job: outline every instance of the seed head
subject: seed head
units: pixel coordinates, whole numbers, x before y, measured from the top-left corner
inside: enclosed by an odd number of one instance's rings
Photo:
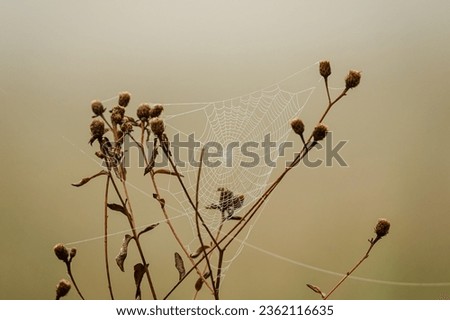
[[[71,288],[71,282],[65,279],[61,279],[63,280],[60,280],[56,287],[56,299],[58,300],[63,297],[67,295]]]
[[[75,248],[71,248],[70,253],[70,258],[74,258],[75,257],[77,253],[77,249]]]
[[[292,128],[295,133],[301,136],[303,133],[305,129],[305,128],[304,124],[302,120],[298,118],[293,118],[290,123]]]
[[[121,106],[115,106],[111,111],[111,121],[115,124],[119,124],[122,122],[125,112],[125,108]]]
[[[389,231],[390,227],[390,223],[388,220],[384,219],[379,219],[377,224],[375,228],[375,233],[377,234],[377,238],[381,238],[387,235]]]
[[[152,107],[150,111],[150,117],[152,118],[159,117],[162,112],[164,109],[162,105],[156,105]]]
[[[129,121],[124,121],[122,125],[121,126],[121,130],[125,133],[131,133],[129,132],[133,131],[133,126],[131,122]]]
[[[56,244],[53,249],[55,254],[59,260],[66,262],[68,261],[69,253],[67,249],[63,244],[59,243],[60,244]]]
[[[157,136],[159,136],[163,134],[164,132],[164,123],[162,119],[158,118],[152,118],[150,121],[150,127],[153,133]]]
[[[149,104],[143,103],[138,107],[137,112],[137,117],[142,121],[147,121],[150,116],[151,110]]]
[[[346,85],[346,89],[350,89],[356,87],[360,82],[361,76],[361,72],[352,70],[350,70],[345,80]]]
[[[330,62],[328,61],[320,61],[319,67],[320,75],[326,79],[330,74],[331,76],[331,69]]]
[[[328,132],[328,130],[327,126],[323,124],[320,124],[316,126],[313,132],[313,137],[316,142],[324,139],[326,136]]]
[[[127,106],[129,102],[131,97],[129,92],[122,92],[119,95],[119,97],[118,102],[119,106],[125,107]]]
[[[95,119],[91,122],[90,127],[90,129],[92,136],[101,137],[105,132],[105,126],[103,121],[99,119]]]
[[[91,103],[91,107],[93,112],[96,116],[99,116],[103,114],[106,109],[104,107],[101,101],[97,100],[93,100]]]

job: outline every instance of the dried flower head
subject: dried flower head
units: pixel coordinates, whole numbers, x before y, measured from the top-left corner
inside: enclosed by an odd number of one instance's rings
[[[150,111],[150,117],[152,118],[159,117],[162,112],[164,109],[162,105],[156,105],[152,107]]]
[[[350,89],[356,87],[360,82],[361,76],[361,72],[352,70],[350,70],[345,80],[346,85],[346,89]]]
[[[302,120],[298,118],[293,118],[290,123],[293,130],[296,134],[301,135],[302,135],[305,129],[305,126]]]
[[[63,280],[60,280],[56,287],[56,299],[58,300],[63,297],[67,295],[71,288],[71,282],[65,279],[61,279]]]
[[[328,130],[327,126],[323,124],[319,124],[314,128],[313,135],[314,141],[318,141],[323,140],[326,136],[328,132]]]
[[[70,258],[74,258],[75,257],[77,253],[77,249],[75,248],[71,248],[70,253]]]
[[[121,130],[125,133],[131,133],[129,132],[133,131],[133,126],[131,122],[129,121],[124,121],[122,125],[121,126]],[[126,118],[125,116],[124,120]]]
[[[164,132],[164,123],[162,119],[158,118],[152,118],[150,121],[150,127],[153,133],[157,136],[159,136],[163,134]]]
[[[375,228],[375,233],[377,234],[377,238],[381,238],[387,235],[389,231],[390,227],[390,223],[388,220],[384,219],[379,219],[377,224]]]
[[[68,261],[69,253],[67,249],[63,244],[59,243],[60,244],[56,244],[53,249],[55,254],[59,260],[66,262]]]
[[[103,114],[106,109],[104,107],[101,101],[97,100],[93,100],[91,103],[91,107],[93,112],[96,116],[99,116]]]
[[[91,122],[90,127],[90,129],[92,136],[97,137],[102,137],[105,132],[105,126],[103,121],[99,119],[95,119]]]
[[[131,98],[130,93],[128,92],[121,92],[119,95],[119,97],[118,102],[119,106],[126,107],[128,105]]]
[[[149,105],[150,104],[143,103],[138,107],[137,112],[137,117],[142,121],[147,121],[150,116],[151,109]]]
[[[115,124],[119,124],[122,122],[125,112],[125,108],[120,106],[115,106],[111,111],[111,121]]]
[[[320,75],[326,79],[330,74],[331,76],[331,69],[330,62],[328,61],[320,61],[319,66]]]

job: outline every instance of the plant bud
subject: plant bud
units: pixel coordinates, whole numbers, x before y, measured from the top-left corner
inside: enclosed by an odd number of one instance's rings
[[[90,125],[90,129],[92,136],[102,137],[105,132],[105,126],[103,121],[99,119],[94,119],[91,123]]]
[[[390,223],[388,220],[384,219],[379,219],[379,220],[375,228],[375,233],[377,234],[377,238],[381,238],[387,235],[389,231],[390,227]]]
[[[327,126],[323,124],[320,124],[316,126],[313,132],[313,137],[316,142],[324,139],[326,136],[328,132],[328,130]]]
[[[74,258],[76,256],[77,250],[76,248],[71,248],[70,253],[70,258]]]
[[[65,246],[63,244],[59,243],[60,244],[55,245],[53,249],[55,254],[59,260],[66,262],[68,261],[69,253]]]
[[[345,80],[346,85],[346,89],[350,89],[356,87],[360,82],[361,76],[361,72],[352,70],[350,70]]]
[[[157,136],[159,136],[163,134],[164,132],[164,123],[162,119],[158,118],[152,118],[150,122],[150,127],[153,133]]]
[[[104,107],[101,101],[97,100],[93,100],[91,103],[91,107],[93,112],[96,116],[99,116],[103,114],[106,109]]]
[[[111,121],[115,124],[119,124],[122,122],[125,112],[125,108],[120,106],[115,106],[111,111]]]
[[[129,132],[133,131],[133,126],[131,122],[129,121],[124,122],[121,126],[121,130],[125,133],[131,133]]]
[[[137,117],[142,121],[147,121],[150,116],[151,109],[149,105],[145,103],[144,103],[140,105],[137,110]]]
[[[119,95],[119,97],[118,102],[119,106],[126,107],[129,103],[131,97],[129,93],[130,92],[122,92]]]
[[[290,123],[292,128],[295,133],[301,136],[303,133],[305,129],[305,128],[304,124],[302,120],[298,118],[293,118]]]
[[[61,279],[57,285],[56,290],[56,300],[58,300],[63,297],[67,295],[71,288],[71,284],[68,280],[64,279]]]
[[[159,117],[162,112],[164,109],[162,105],[156,105],[152,107],[150,111],[150,117],[152,118]]]
[[[326,79],[330,74],[331,76],[331,69],[330,62],[328,61],[320,61],[319,67],[320,75]]]

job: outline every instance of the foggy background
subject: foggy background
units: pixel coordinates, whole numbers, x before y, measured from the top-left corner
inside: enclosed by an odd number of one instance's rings
[[[335,299],[441,299],[450,297],[450,224],[449,107],[450,5],[447,1],[82,1],[1,1],[0,6],[0,74],[1,189],[0,299],[54,299],[55,284],[67,275],[63,263],[54,256],[52,248],[57,242],[68,243],[95,238],[103,234],[103,183],[100,179],[78,189],[69,185],[100,170],[92,158],[96,148],[89,147],[90,100],[108,99],[125,90],[133,94],[129,109],[143,102],[181,102],[214,101],[240,96],[268,86],[325,58],[332,63],[331,86],[340,88],[349,69],[362,70],[361,84],[338,103],[326,121],[337,140],[350,140],[341,153],[350,167],[295,168],[276,190],[246,240],[249,244],[230,266],[223,283],[221,297],[225,299],[319,299],[305,284],[313,283],[327,293],[341,278],[306,266],[341,273],[347,272],[364,255],[378,218],[387,218],[391,223],[391,233],[376,245],[370,256],[353,275],[367,280],[348,279],[331,297]],[[103,241],[99,239],[76,244],[78,254],[73,263],[75,278],[87,299],[109,299],[104,271]],[[144,244],[160,297],[173,285],[178,277],[173,261],[173,251],[178,250],[165,225],[161,225],[146,236]],[[123,234],[111,238],[110,262],[116,299],[134,298],[133,264],[138,262],[134,247],[126,262],[127,272],[121,274],[114,262]],[[302,114],[308,131],[315,125],[327,100],[321,82]],[[153,215],[143,214],[139,224],[144,225],[163,218],[156,203],[141,194],[135,194],[133,199],[138,211],[151,211]],[[191,299],[196,278],[191,277],[171,298]],[[111,232],[126,229],[127,224],[120,216],[110,213]],[[150,298],[145,280],[142,285],[144,298]],[[79,299],[73,287],[67,298]],[[204,291],[198,298],[212,298]],[[188,118],[193,127],[196,119]]]

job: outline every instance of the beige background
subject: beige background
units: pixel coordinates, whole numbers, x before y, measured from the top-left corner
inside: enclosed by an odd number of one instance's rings
[[[450,228],[449,106],[450,4],[446,1],[79,1],[0,1],[0,25],[1,177],[0,299],[54,299],[54,285],[65,275],[63,265],[53,256],[52,247],[57,242],[72,242],[99,236],[102,232],[102,183],[96,182],[82,189],[75,189],[69,184],[98,170],[90,155],[94,150],[88,147],[90,114],[89,103],[94,98],[107,99],[126,89],[133,94],[133,106],[142,101],[212,101],[243,95],[271,84],[321,59],[330,59],[333,67],[332,85],[339,87],[349,67],[364,71],[361,85],[339,104],[327,121],[337,138],[350,141],[342,152],[351,167],[300,168],[287,178],[273,196],[247,240],[252,245],[289,259],[285,261],[247,246],[230,267],[223,285],[222,297],[226,299],[317,299],[304,283],[314,283],[326,291],[339,280],[338,276],[303,267],[300,263],[339,273],[347,271],[362,255],[378,218],[386,216],[392,223],[391,234],[380,243],[354,276],[393,283],[348,280],[333,296],[337,299],[441,299],[450,297]],[[86,298],[107,299],[101,240],[80,243],[74,269]],[[177,275],[172,260],[174,247],[164,225],[148,237],[147,249],[160,292],[165,292]],[[123,299],[133,298],[132,272],[122,274],[114,268],[113,274],[116,296]],[[318,119],[324,100],[323,92],[317,90],[317,105],[311,103],[302,115],[310,128]],[[194,279],[172,298],[191,298]],[[113,216],[112,230],[123,230],[124,222]],[[135,203],[144,203],[147,198],[136,195]],[[120,236],[110,240],[117,247],[121,240]],[[150,223],[153,218],[143,218],[142,223]],[[68,298],[76,299],[77,295],[72,291]]]

